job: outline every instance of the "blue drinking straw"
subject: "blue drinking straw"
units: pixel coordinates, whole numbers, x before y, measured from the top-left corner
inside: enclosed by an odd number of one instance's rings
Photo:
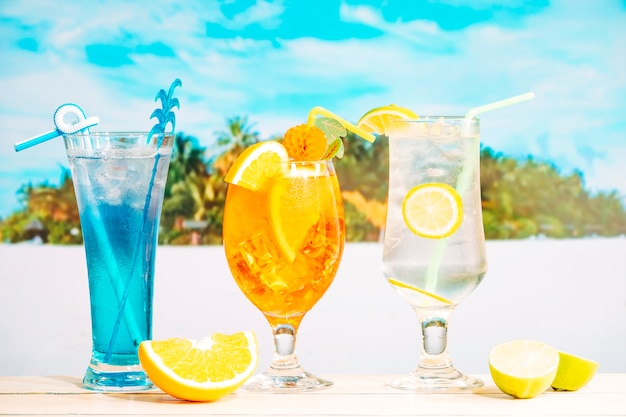
[[[472,119],[478,115],[486,112],[533,99],[536,95],[532,92],[526,93],[473,108],[468,111],[465,116],[465,124],[462,133],[463,136],[469,136],[468,130]],[[474,170],[475,153],[479,151],[480,141],[478,137],[471,137],[472,141],[467,152],[463,170],[457,182],[456,191],[461,195],[465,192],[471,181],[473,176]],[[427,272],[426,284],[424,290],[431,293],[435,293],[439,269],[447,243],[448,238],[444,238],[439,241],[431,259]]]
[[[153,126],[148,135],[148,144],[155,133],[161,135],[157,143],[157,147],[154,165],[152,171],[142,215],[142,228],[133,252],[132,263],[132,269],[126,280],[124,292],[118,306],[118,312],[112,335],[104,361],[108,361],[113,352],[113,347],[115,343],[121,322],[124,317],[125,307],[129,295],[130,281],[134,273],[137,257],[141,251],[141,244],[143,240],[144,232],[147,227],[148,219],[148,213],[151,200],[151,195],[158,166],[159,161],[161,156],[159,152],[167,125],[170,124],[172,129],[172,135],[175,129],[175,115],[173,112],[174,107],[180,108],[179,100],[173,97],[174,88],[182,86],[180,79],[175,79],[172,83],[167,94],[162,88],[156,95],[155,101],[160,100],[162,108],[155,109],[149,119],[157,118],[158,123]]]
[[[68,134],[72,134],[84,131],[88,133],[90,128],[99,124],[99,117],[87,117],[81,106],[71,103],[67,103],[58,107],[55,112],[53,118],[55,129],[51,131],[33,137],[18,143],[14,145],[16,152],[32,147],[49,140]],[[116,263],[112,261],[114,256],[105,256],[106,261],[112,284],[116,297],[121,302],[125,289],[121,287],[122,283],[118,267]],[[125,316],[131,338],[138,340],[140,336],[139,330],[135,321],[132,311],[125,311]],[[92,225],[97,229],[96,234],[106,238],[105,249],[110,253],[112,253],[111,245],[108,241],[108,236],[101,222],[95,221]],[[71,116],[73,120],[70,124],[66,120],[66,116]],[[99,217],[100,213],[96,210],[94,214]]]
[[[55,110],[53,121],[54,119],[55,129],[51,131],[44,133],[14,144],[15,151],[18,152],[31,147],[66,134],[71,134],[86,130],[89,132],[89,128],[99,124],[99,117],[87,117],[82,109],[75,104],[68,103],[62,105]],[[67,123],[64,118],[68,115],[73,116],[75,120],[71,123]]]

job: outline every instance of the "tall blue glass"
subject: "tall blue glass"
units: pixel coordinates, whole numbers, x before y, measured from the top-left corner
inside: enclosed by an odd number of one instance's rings
[[[155,254],[164,192],[174,139],[172,135],[153,135],[149,138],[146,132],[129,132],[125,133],[87,133],[68,135],[64,137],[79,210],[88,271],[93,343],[91,361],[83,380],[86,387],[106,391],[148,390],[152,384],[141,367],[137,353],[140,342],[152,338],[152,309]]]

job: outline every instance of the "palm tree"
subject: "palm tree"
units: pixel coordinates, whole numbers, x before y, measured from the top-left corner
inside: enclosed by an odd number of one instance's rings
[[[247,147],[260,141],[258,132],[252,130],[252,125],[249,124],[246,116],[237,116],[227,120],[228,130],[219,133],[217,141],[222,150],[214,162],[213,166],[222,177],[225,176],[231,166],[236,159],[243,151]]]
[[[81,243],[81,237],[72,231],[80,230],[80,219],[74,191],[74,187],[69,169],[62,168],[61,184],[58,188],[45,183],[36,187],[29,184],[21,188],[19,193],[25,204],[25,211],[30,222],[37,220],[43,223],[45,239],[52,243]]]
[[[166,196],[171,195],[171,187],[183,180],[188,176],[194,173],[200,176],[206,175],[208,172],[205,156],[206,148],[200,147],[196,139],[180,133],[176,135],[173,153],[168,173],[168,185],[166,188]]]
[[[222,147],[226,147],[226,151],[238,148],[243,149],[259,141],[259,133],[251,130],[252,126],[248,121],[247,116],[236,116],[227,120],[228,130],[218,133],[217,144]]]

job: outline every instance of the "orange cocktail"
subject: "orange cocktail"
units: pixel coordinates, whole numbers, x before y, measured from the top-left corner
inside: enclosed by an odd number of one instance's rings
[[[272,327],[287,324],[297,330],[302,317],[321,297],[330,285],[337,271],[344,244],[344,219],[338,182],[331,160],[306,162],[302,161],[280,162],[277,176],[270,178],[259,190],[251,190],[231,183],[227,195],[223,227],[224,245],[229,266],[238,285],[251,302],[264,314]]]
[[[282,141],[264,141],[247,148],[236,160],[224,179],[229,185],[224,212],[223,237],[226,255],[231,272],[242,291],[265,316],[272,328],[274,339],[274,356],[269,370],[251,379],[243,388],[254,390],[285,392],[329,387],[333,382],[308,374],[299,366],[295,352],[296,334],[303,317],[317,302],[328,289],[336,274],[344,247],[345,231],[343,209],[339,184],[331,158],[341,151],[341,140],[336,136],[337,126],[327,118],[309,124],[292,127],[286,132]],[[313,124],[323,122],[320,129]]]

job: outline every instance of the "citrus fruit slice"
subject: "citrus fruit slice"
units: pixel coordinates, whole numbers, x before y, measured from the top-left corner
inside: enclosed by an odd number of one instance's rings
[[[559,351],[560,360],[556,376],[551,385],[553,389],[560,391],[575,391],[586,385],[593,377],[599,366],[598,362]]]
[[[312,166],[299,166],[295,163],[291,166],[289,176],[285,176],[278,179],[272,184],[269,200],[270,208],[270,221],[274,237],[279,249],[289,262],[293,262],[296,256],[296,252],[302,247],[309,231],[320,219],[323,214],[323,207],[328,203],[328,199],[332,197],[332,190],[329,177],[321,176]]]
[[[325,135],[322,130],[315,126],[310,126],[306,124],[302,124],[289,128],[284,136],[283,145],[286,149],[288,154],[293,160],[304,161],[314,161],[321,160],[326,153],[328,144]]]
[[[280,173],[281,169],[279,162],[287,162],[289,158],[286,149],[281,143],[274,141],[264,141],[255,144],[245,149],[242,153],[235,161],[224,178],[226,182],[233,184],[255,191],[261,188],[268,178],[272,178]]]
[[[451,305],[453,303],[445,298],[417,287],[392,278],[388,278],[388,282],[395,286],[402,288],[408,289],[416,292],[420,294],[431,298],[441,303]]]
[[[554,348],[542,342],[525,340],[507,342],[499,345],[492,349],[489,355],[489,366],[492,377],[497,387],[503,392],[516,398],[532,398],[543,392],[549,387],[555,377],[559,363],[559,354]]]
[[[405,223],[414,234],[428,238],[444,238],[454,233],[459,227],[462,221],[462,201],[457,191],[449,185],[442,183],[427,183],[415,186],[409,190],[402,203],[402,212]]]
[[[388,133],[390,129],[399,124],[398,121],[407,120],[413,120],[418,119],[418,115],[409,109],[391,104],[392,105],[375,108],[369,111],[361,117],[357,124],[357,127],[362,129],[369,133],[383,134]]]
[[[142,366],[149,378],[163,391],[177,398],[192,401],[214,401],[232,392],[244,383],[254,372],[258,363],[258,347],[254,333],[246,331],[228,335],[217,333],[198,340],[175,338],[164,340],[150,340],[142,342],[139,347],[139,358]]]

